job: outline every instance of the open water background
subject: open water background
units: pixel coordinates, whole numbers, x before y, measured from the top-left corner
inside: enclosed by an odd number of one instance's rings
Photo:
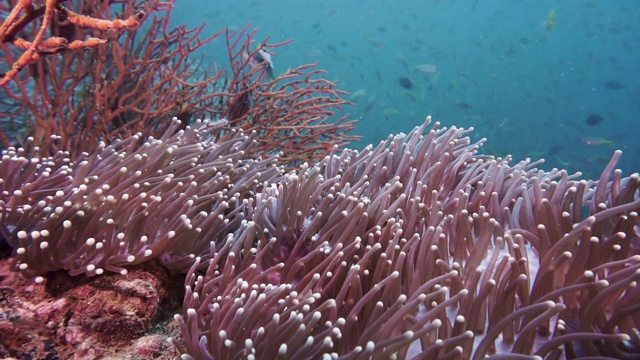
[[[480,153],[499,156],[512,155],[515,160],[545,158],[544,169],[556,167],[583,172],[584,177],[597,178],[615,149],[624,150],[619,166],[625,174],[640,171],[640,2],[633,0],[566,0],[560,1],[540,0],[409,0],[401,1],[379,0],[341,1],[292,0],[252,1],[177,0],[172,16],[172,23],[193,27],[208,23],[203,35],[211,34],[223,28],[242,29],[249,23],[258,28],[257,41],[268,37],[272,43],[294,38],[294,42],[278,49],[274,60],[276,72],[318,61],[318,68],[328,70],[327,79],[338,81],[338,87],[351,93],[356,106],[345,109],[352,118],[360,119],[356,133],[364,138],[350,147],[361,148],[370,143],[376,144],[390,134],[409,131],[430,115],[445,126],[474,127],[473,139],[488,138]],[[227,65],[225,40],[220,37],[201,51],[206,62]],[[436,66],[436,73],[425,73],[415,67],[426,64]],[[601,121],[593,125],[587,122],[589,115],[601,116]],[[399,84],[402,77],[410,79],[410,90]]]

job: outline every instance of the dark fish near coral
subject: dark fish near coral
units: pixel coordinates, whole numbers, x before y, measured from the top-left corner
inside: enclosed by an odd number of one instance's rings
[[[463,110],[469,110],[473,108],[470,104],[463,102],[462,103],[461,101],[456,103],[457,107]]]
[[[231,98],[230,104],[224,114],[224,118],[230,120],[234,120],[242,117],[250,111],[251,107],[251,99],[249,90],[241,92],[237,95]]]
[[[266,63],[266,72],[269,78],[272,80],[274,79],[274,68],[270,53],[263,49],[259,49],[249,60],[249,65],[252,70],[264,63]],[[247,59],[249,55],[245,53],[243,55],[243,59]]]
[[[604,86],[608,89],[615,90],[624,89],[624,85],[620,82],[616,80],[610,80],[606,82],[605,81]]]
[[[601,115],[597,114],[590,114],[586,119],[586,124],[592,126],[598,124],[604,119]]]
[[[406,89],[411,89],[413,88],[413,84],[411,80],[409,78],[405,77],[400,77],[398,80],[399,85]]]
[[[383,80],[382,76],[379,71],[375,70],[374,71],[375,75],[378,80],[381,81]]]
[[[561,154],[561,153],[563,149],[563,145],[560,144],[556,144],[549,148],[548,152],[547,150],[547,155],[548,157],[556,155]]]
[[[363,111],[364,114],[366,114],[371,110],[375,103],[373,102],[369,102],[366,106]]]

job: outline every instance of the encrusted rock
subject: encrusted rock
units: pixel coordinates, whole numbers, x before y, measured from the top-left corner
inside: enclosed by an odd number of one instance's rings
[[[11,259],[2,259],[0,263],[0,357],[23,359],[99,359],[103,358],[158,359],[169,359],[176,356],[175,350],[165,339],[173,332],[163,325],[169,321],[181,301],[182,277],[169,275],[163,268],[153,261],[130,269],[127,275],[107,274],[90,278],[83,276],[70,276],[64,271],[54,272],[45,277],[43,283],[37,283],[9,270]]]

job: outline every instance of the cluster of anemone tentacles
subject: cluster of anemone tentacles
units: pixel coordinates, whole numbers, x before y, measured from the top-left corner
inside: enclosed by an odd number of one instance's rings
[[[0,230],[14,250],[14,268],[29,277],[64,268],[73,274],[100,275],[104,270],[126,272],[126,266],[157,257],[168,268],[187,271],[183,314],[176,316],[182,336],[170,339],[185,359],[412,358],[573,358],[583,356],[626,358],[640,351],[640,291],[637,285],[640,274],[640,178],[637,173],[625,178],[614,166],[621,154],[617,151],[597,182],[581,180],[562,171],[538,171],[536,162],[525,161],[511,165],[509,160],[477,155],[481,142],[471,143],[464,129],[431,127],[429,121],[406,135],[391,136],[375,148],[335,150],[316,165],[302,165],[296,173],[281,174],[273,158],[251,159],[243,154],[253,141],[242,134],[218,144],[196,126],[177,132],[175,126],[161,139],[127,139],[70,163],[63,152],[45,160],[36,156],[38,149],[8,149],[1,160]]]

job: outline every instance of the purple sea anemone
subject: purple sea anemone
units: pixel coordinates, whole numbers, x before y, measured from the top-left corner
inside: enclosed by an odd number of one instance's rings
[[[163,138],[143,141],[136,135],[108,146],[100,146],[98,150],[73,162],[62,151],[49,158],[36,157],[40,149],[31,147],[28,141],[26,148],[5,150],[0,165],[1,210],[0,231],[14,250],[14,269],[30,277],[61,269],[68,270],[71,275],[85,274],[91,276],[107,271],[126,273],[124,266],[137,264],[155,258],[171,269],[187,271],[195,257],[208,253],[211,245],[224,239],[224,234],[234,232],[244,218],[245,209],[252,200],[252,195],[262,182],[275,180],[279,173],[274,159],[248,159],[243,151],[253,143],[249,137],[240,134],[222,143],[216,143],[198,128],[208,125],[202,122],[178,132],[179,123],[176,119]]]
[[[483,142],[472,143],[464,129],[431,127],[428,120],[421,126],[360,151],[334,148],[319,164],[301,166],[298,171],[283,175],[271,159],[250,159],[243,153],[253,142],[241,133],[228,142],[216,143],[196,126],[174,134],[177,124],[160,140],[127,139],[72,162],[62,153],[43,159],[37,157],[38,149],[8,149],[1,160],[0,230],[13,249],[13,269],[33,277],[64,268],[72,274],[96,275],[105,270],[126,273],[126,267],[156,257],[166,268],[186,272],[183,312],[175,316],[181,334],[170,339],[184,359],[369,358],[457,359],[504,358],[516,359],[596,357],[629,358],[640,350],[639,334],[640,224],[640,175],[623,176],[615,167],[621,153],[617,151],[597,181],[582,180],[561,170],[537,171],[537,162],[495,158],[477,154]]]
[[[507,159],[496,159],[475,154],[481,143],[471,144],[465,130],[434,128],[425,133],[428,122],[408,134],[391,137],[377,147],[360,152],[348,150],[332,153],[316,166],[303,166],[298,173],[286,176],[281,182],[264,187],[249,210],[249,221],[207,260],[199,258],[187,276],[183,315],[176,316],[182,331],[182,340],[172,339],[185,359],[270,358],[475,358],[551,358],[587,356],[627,357],[640,349],[638,330],[640,255],[636,252],[640,181],[637,174],[624,178],[613,168],[621,153],[617,151],[598,182],[581,181],[563,171],[541,172],[529,160],[510,166]],[[204,262],[209,265],[205,274],[197,271]]]

